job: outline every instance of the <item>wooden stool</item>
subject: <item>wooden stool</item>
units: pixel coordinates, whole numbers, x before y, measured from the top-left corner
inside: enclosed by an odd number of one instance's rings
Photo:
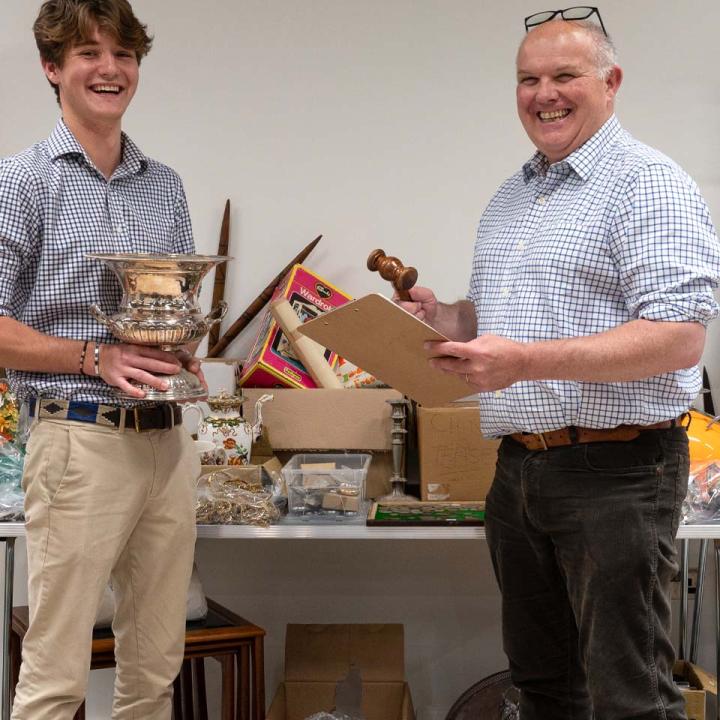
[[[204,620],[187,622],[185,641],[185,654],[181,670],[174,684],[172,720],[208,720],[205,684],[204,657],[212,657],[220,662],[222,673],[222,720],[265,720],[264,669],[264,630],[207,598],[208,614]],[[13,607],[10,643],[11,703],[19,676],[22,641],[28,628],[29,614],[27,606]],[[92,645],[91,669],[107,668],[115,666],[113,634],[109,627],[94,630]],[[74,720],[85,720],[85,703],[77,711]]]

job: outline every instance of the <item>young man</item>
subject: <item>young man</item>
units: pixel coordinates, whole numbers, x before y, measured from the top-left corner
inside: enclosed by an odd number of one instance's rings
[[[7,368],[12,387],[33,418],[23,481],[26,504],[30,625],[24,641],[22,666],[12,716],[14,720],[70,720],[85,696],[89,668],[91,636],[97,608],[108,581],[112,579],[117,607],[114,622],[117,668],[112,718],[170,718],[172,683],[182,662],[186,601],[195,541],[194,484],[199,465],[177,407],[143,402],[144,393],[130,385],[132,379],[162,390],[167,383],[155,375],[177,373],[182,363],[199,375],[199,363],[186,351],[176,354],[116,342],[87,312],[93,302],[112,314],[120,299],[120,285],[102,264],[85,258],[91,252],[193,253],[191,226],[181,181],[172,170],[146,157],[121,130],[121,120],[138,86],[139,64],[152,42],[126,0],[49,0],[42,5],[34,29],[44,72],[56,93],[63,116],[48,139],[0,163],[0,364]],[[131,394],[137,400],[119,401],[115,389]]]
[[[699,363],[707,324],[719,311],[712,294],[720,275],[720,247],[706,206],[693,181],[671,160],[633,139],[614,117],[614,102],[622,77],[611,42],[597,26],[557,19],[530,30],[517,55],[517,112],[537,151],[533,158],[500,188],[480,220],[468,299],[452,305],[440,304],[428,288],[414,288],[404,306],[454,340],[434,345],[432,365],[465,378],[469,392],[478,391],[483,433],[502,438],[495,479],[487,500],[486,535],[503,600],[503,637],[515,684],[522,690],[520,713],[523,720],[685,720],[684,702],[672,679],[673,649],[670,637],[670,582],[678,570],[674,542],[688,479],[688,443],[680,418],[700,391]],[[542,22],[566,11],[539,13]]]

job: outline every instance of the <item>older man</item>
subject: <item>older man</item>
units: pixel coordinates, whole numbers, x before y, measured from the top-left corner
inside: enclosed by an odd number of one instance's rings
[[[674,542],[688,477],[688,445],[681,418],[701,388],[698,367],[708,322],[719,312],[712,293],[720,273],[720,249],[706,206],[693,181],[670,159],[630,137],[614,116],[614,101],[622,79],[611,42],[593,22],[567,21],[546,12],[522,42],[517,57],[517,107],[520,120],[538,152],[522,169],[501,186],[480,220],[468,299],[449,306],[438,302],[431,290],[416,287],[405,307],[453,339],[432,348],[434,366],[461,375],[479,393],[482,428],[488,436],[502,437],[495,480],[487,500],[487,537],[503,601],[503,637],[514,681],[522,690],[522,720],[582,719],[609,720],[679,720],[685,717],[683,700],[672,679],[673,649],[670,637],[670,583],[677,570]]]

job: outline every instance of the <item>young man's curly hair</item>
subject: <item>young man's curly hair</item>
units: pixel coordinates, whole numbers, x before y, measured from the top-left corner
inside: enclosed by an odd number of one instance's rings
[[[42,6],[33,27],[35,39],[42,60],[62,67],[67,51],[74,46],[91,39],[95,27],[114,37],[121,46],[135,52],[138,62],[149,52],[153,38],[146,33],[147,27],[138,20],[127,0],[46,0]],[[59,89],[55,84],[50,83],[54,90],[59,104]]]

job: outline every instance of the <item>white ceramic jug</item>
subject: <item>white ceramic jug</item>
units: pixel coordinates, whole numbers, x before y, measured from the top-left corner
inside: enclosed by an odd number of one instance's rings
[[[262,426],[262,404],[274,398],[271,394],[264,394],[255,402],[255,412],[252,424],[244,419],[241,413],[244,396],[221,391],[218,395],[207,398],[206,402],[210,409],[210,413],[206,414],[198,404],[187,404],[182,411],[195,410],[200,416],[197,432],[198,440],[212,441],[216,447],[224,450],[229,465],[246,465],[250,463],[252,443],[260,437]]]

